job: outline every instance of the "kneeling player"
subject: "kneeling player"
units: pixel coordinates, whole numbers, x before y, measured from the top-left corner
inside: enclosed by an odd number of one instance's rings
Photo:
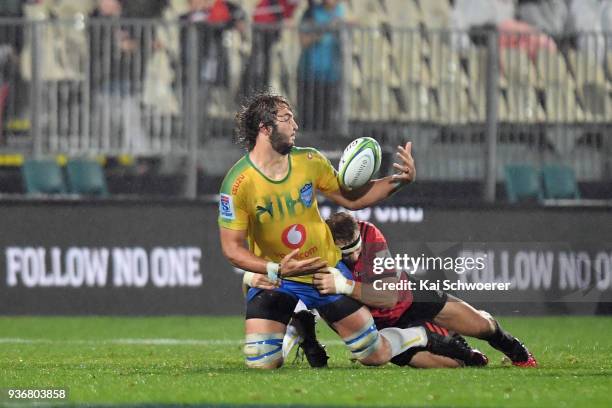
[[[442,347],[435,344],[428,348],[421,346],[413,346],[394,357],[391,361],[400,366],[408,365],[418,368],[454,368],[464,366],[485,366],[488,362],[487,357],[479,351],[470,348],[464,338],[457,334],[450,334],[448,330],[428,321],[406,321],[394,327],[407,329],[422,326],[430,333],[436,333],[443,337]],[[283,341],[282,351],[284,360],[297,344],[302,351],[313,368],[326,367],[328,358],[324,348],[316,338],[315,327],[315,316],[300,300],[295,309]],[[394,326],[392,320],[380,318],[384,315],[402,315],[410,303],[392,300],[391,298],[374,300],[370,297],[365,299],[359,296],[359,300],[369,307],[378,325],[389,327]],[[243,282],[246,288],[251,287],[270,290],[278,287],[278,283],[272,282],[262,275],[245,272]]]
[[[477,350],[470,348],[465,339],[456,333],[452,334],[445,329],[431,322],[414,322],[404,328],[417,328],[422,326],[427,333],[436,333],[440,335],[439,340],[430,344],[429,347],[421,346],[411,346],[391,360],[394,364],[402,366],[407,365],[417,368],[455,368],[465,366],[485,366],[488,362],[487,357]],[[295,308],[282,343],[282,351],[283,359],[287,358],[296,345],[303,351],[309,364],[314,368],[327,367],[328,357],[324,347],[317,339],[315,329],[315,314],[310,311],[303,302],[299,301]],[[243,282],[247,291],[249,287],[269,290],[278,287],[278,283],[272,282],[262,275],[245,272]]]
[[[391,257],[383,233],[371,223],[358,221],[351,215],[345,212],[334,213],[327,221],[336,244],[341,248],[343,262],[352,270],[353,279],[348,279],[334,269],[330,269],[331,273],[316,273],[313,283],[322,294],[343,294],[366,304],[379,303],[378,307],[371,308],[371,312],[379,329],[387,327],[408,327],[422,321],[431,321],[437,325],[460,334],[485,340],[494,348],[502,352],[511,360],[513,365],[523,367],[536,367],[537,363],[534,357],[520,341],[501,328],[498,322],[487,312],[477,310],[462,300],[440,291],[419,290],[398,292],[394,291],[381,292],[374,289],[371,281],[382,279],[393,279],[396,275],[396,270],[388,270],[380,274],[373,274],[374,258],[379,257]],[[405,364],[410,360],[397,355],[391,361],[400,364]]]

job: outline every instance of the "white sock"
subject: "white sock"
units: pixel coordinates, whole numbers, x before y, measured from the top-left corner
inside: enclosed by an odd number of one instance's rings
[[[287,357],[295,346],[302,341],[302,337],[298,335],[296,327],[290,322],[287,326],[285,335],[283,339],[282,351],[283,359]],[[300,300],[299,300],[294,310],[294,313],[297,313],[303,310],[308,310],[305,304]]]
[[[304,303],[300,300],[298,300],[298,302],[296,305],[295,310],[294,308],[294,313],[297,313],[303,310],[308,310],[308,309]]]
[[[413,347],[422,347],[426,346],[428,341],[424,327],[413,327],[402,329],[395,327],[391,327],[380,330],[379,333],[390,343],[392,356],[394,357]]]
[[[284,360],[287,357],[295,346],[303,339],[298,335],[297,330],[291,323],[287,327],[285,335],[283,339],[282,350],[282,355]]]

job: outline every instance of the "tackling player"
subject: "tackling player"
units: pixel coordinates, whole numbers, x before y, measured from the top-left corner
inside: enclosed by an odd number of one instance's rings
[[[223,253],[234,266],[267,276],[272,282],[282,278],[279,288],[265,290],[252,288],[247,292],[245,353],[247,366],[257,368],[276,368],[282,365],[282,343],[287,324],[299,298],[310,308],[316,308],[344,341],[356,360],[366,365],[381,365],[413,345],[444,347],[443,336],[420,328],[388,328],[378,331],[368,309],[352,298],[339,294],[330,295],[320,294],[312,285],[313,273],[334,266],[350,277],[350,273],[343,263],[328,227],[319,214],[316,195],[319,191],[336,204],[352,210],[372,205],[388,197],[416,177],[410,142],[398,149],[399,162],[393,165],[402,173],[369,182],[363,188],[349,194],[340,188],[335,170],[327,159],[315,149],[293,147],[298,127],[289,103],[282,96],[259,94],[251,98],[236,116],[238,136],[249,152],[230,169],[223,182],[220,193],[219,212],[220,239]]]
[[[330,216],[327,221],[335,240],[342,252],[342,260],[353,272],[353,279],[349,280],[333,269],[328,273],[316,273],[314,279],[314,284],[322,294],[336,294],[341,293],[367,304],[379,304],[371,312],[379,329],[392,326],[401,327],[408,327],[416,322],[433,321],[438,325],[461,334],[485,340],[494,348],[502,352],[511,360],[513,365],[523,367],[536,367],[537,363],[534,357],[520,341],[501,328],[498,322],[488,312],[478,311],[464,301],[441,291],[423,290],[409,291],[376,291],[373,286],[373,280],[388,279],[397,281],[395,269],[385,271],[381,274],[374,274],[374,258],[379,257],[391,257],[386,240],[380,230],[371,223],[358,221],[350,214],[345,212],[339,212]],[[417,350],[411,349],[395,357],[391,361],[400,365],[406,365]],[[407,279],[406,275],[402,273],[402,279]]]
[[[427,293],[422,294],[415,299],[410,291],[378,291],[373,289],[372,280],[379,280],[391,283],[398,282],[396,269],[389,269],[380,274],[372,274],[374,257],[391,257],[384,236],[373,224],[358,222],[348,213],[335,213],[326,221],[330,228],[336,244],[341,250],[343,263],[347,265],[353,274],[349,280],[332,269],[331,274],[315,274],[314,285],[323,293],[343,293],[368,306],[378,328],[393,327],[404,328],[423,325],[445,336],[450,336],[448,330],[433,323],[425,318],[417,310],[421,305],[414,306],[410,315],[406,312],[413,306],[413,302],[428,302]],[[471,349],[460,335],[454,337],[461,342],[463,347],[457,351],[458,360],[431,353],[423,347],[413,347],[390,360],[397,365],[409,365],[420,368],[451,368],[463,365],[474,366],[485,366],[488,362],[487,357],[479,351]],[[328,357],[317,339],[314,329],[314,315],[299,303],[284,340],[284,355],[288,355],[293,346],[299,344],[312,367],[324,366]],[[246,272],[243,281],[246,286],[271,289],[277,286],[262,275],[258,275]],[[402,274],[403,280],[407,276]]]

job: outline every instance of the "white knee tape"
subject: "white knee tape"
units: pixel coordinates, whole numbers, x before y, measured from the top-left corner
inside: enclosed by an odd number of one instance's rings
[[[370,318],[367,324],[355,335],[344,339],[345,343],[351,351],[354,357],[359,360],[367,357],[376,351],[380,343],[380,336],[372,318]]]
[[[247,334],[244,349],[247,367],[257,368],[264,367],[277,362],[277,361],[282,359],[282,348],[284,333],[269,333],[265,334]]]

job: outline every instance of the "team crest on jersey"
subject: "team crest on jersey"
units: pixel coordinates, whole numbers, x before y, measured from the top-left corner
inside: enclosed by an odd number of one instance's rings
[[[306,239],[306,231],[304,226],[300,224],[293,224],[285,229],[282,233],[281,238],[284,245],[291,249],[296,249],[301,247],[304,243]]]
[[[314,196],[312,183],[306,183],[300,190],[300,196],[301,200],[308,209],[312,206]]]
[[[235,213],[234,209],[232,196],[227,194],[222,193],[220,196],[219,208],[220,214],[222,218],[231,220],[235,219]]]

